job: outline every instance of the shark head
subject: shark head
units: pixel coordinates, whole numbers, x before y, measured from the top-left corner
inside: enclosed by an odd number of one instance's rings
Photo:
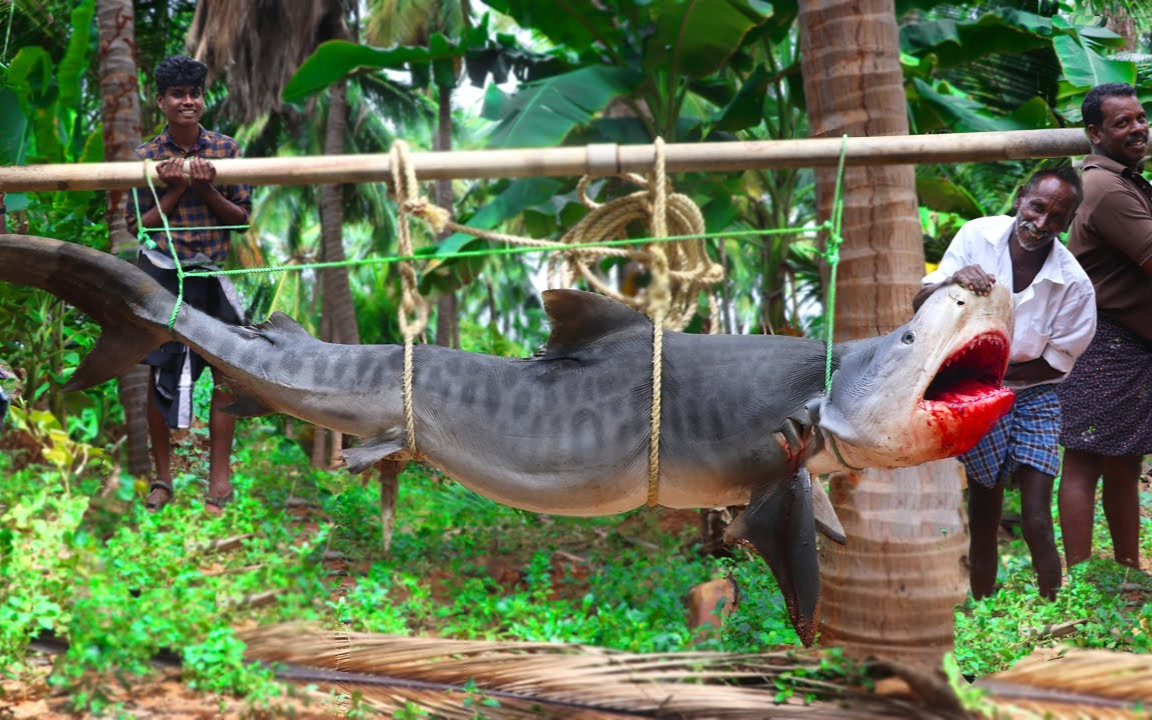
[[[958,455],[970,450],[1013,405],[1014,393],[1001,385],[1007,365],[1013,326],[1013,301],[1007,288],[997,283],[990,294],[982,297],[955,284],[942,287],[929,297],[909,323],[886,336],[846,343],[828,395],[808,405],[824,439],[823,447],[808,463],[809,469],[818,472],[869,467],[880,468],[906,467]]]

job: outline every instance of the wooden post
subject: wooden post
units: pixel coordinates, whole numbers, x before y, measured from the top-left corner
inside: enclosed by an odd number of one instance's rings
[[[1067,129],[848,138],[846,161],[848,166],[990,161],[1082,155],[1091,151],[1082,129]],[[412,158],[419,179],[613,175],[623,172],[648,172],[654,161],[654,146],[604,144],[575,147],[413,153]],[[820,138],[799,140],[667,144],[665,148],[666,168],[669,173],[697,171],[725,172],[769,168],[836,166],[841,152],[841,138]],[[290,185],[378,182],[390,177],[389,154],[347,155],[227,159],[213,160],[219,184]],[[143,161],[0,167],[0,192],[84,190],[107,190],[146,186]],[[160,184],[152,163],[153,181]]]

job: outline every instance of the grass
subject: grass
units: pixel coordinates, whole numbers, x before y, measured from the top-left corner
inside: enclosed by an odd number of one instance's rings
[[[49,631],[70,640],[70,651],[56,664],[50,681],[80,709],[108,710],[107,686],[149,672],[149,659],[162,647],[181,649],[185,681],[203,690],[245,695],[258,706],[281,692],[264,671],[242,664],[243,645],[232,628],[299,619],[362,631],[468,638],[584,643],[645,652],[698,648],[756,652],[798,642],[775,584],[763,562],[739,550],[735,559],[711,558],[695,553],[696,527],[666,512],[642,510],[615,517],[584,519],[543,516],[500,506],[424,469],[410,468],[402,477],[394,541],[388,556],[380,551],[377,482],[311,469],[301,448],[265,424],[244,422],[235,454],[236,501],[220,519],[202,512],[207,442],[199,429],[179,449],[176,501],[157,514],[142,510],[145,486],[90,477],[65,481],[59,470],[33,464],[16,468],[16,458],[0,456],[2,520],[0,537],[0,663],[11,677],[23,671],[29,639]],[[974,677],[1003,669],[1038,646],[1064,643],[1147,652],[1152,584],[1145,574],[1124,570],[1108,560],[1093,560],[1074,569],[1056,603],[1038,601],[1024,541],[1016,537],[1002,545],[1001,591],[995,597],[957,607],[955,657],[963,674]],[[741,588],[742,599],[719,638],[696,640],[687,626],[682,598],[694,584],[732,573]],[[1044,626],[1084,620],[1069,638],[1044,638]],[[1151,555],[1152,528],[1144,527],[1144,556]],[[1111,553],[1101,521],[1097,549]],[[235,541],[227,550],[213,544],[227,537]]]

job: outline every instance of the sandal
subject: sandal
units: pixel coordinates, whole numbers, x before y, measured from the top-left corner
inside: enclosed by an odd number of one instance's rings
[[[174,496],[174,490],[170,483],[158,480],[153,480],[150,485],[150,492],[146,500],[145,505],[146,509],[151,512],[155,512],[160,510],[171,501]],[[161,490],[168,494],[162,499],[155,498],[156,493]]]
[[[230,490],[226,495],[220,496],[216,496],[207,493],[204,500],[206,508],[216,508],[212,514],[221,514],[223,510],[234,498],[234,490]]]

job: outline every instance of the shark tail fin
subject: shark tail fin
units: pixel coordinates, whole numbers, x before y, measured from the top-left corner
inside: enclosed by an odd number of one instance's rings
[[[110,254],[84,246],[52,239],[14,234],[0,234],[0,280],[40,288],[49,292],[91,316],[104,329],[100,339],[65,386],[66,391],[88,388],[120,375],[152,350],[173,337],[167,326],[174,300],[169,292],[140,269]]]
[[[64,391],[76,391],[93,387],[113,378],[119,377],[151,351],[167,340],[164,336],[157,336],[140,333],[137,328],[124,327],[106,329],[101,335],[91,351],[83,359],[75,372],[63,387]]]

